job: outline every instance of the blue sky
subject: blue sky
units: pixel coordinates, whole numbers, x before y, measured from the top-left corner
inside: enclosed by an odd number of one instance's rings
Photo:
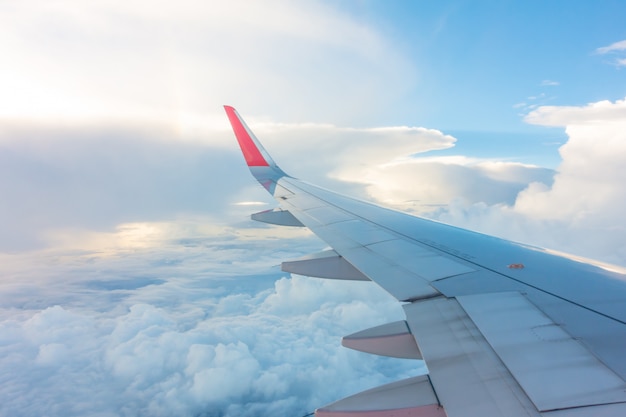
[[[626,93],[623,71],[616,70],[611,57],[595,53],[598,48],[609,45],[626,36],[622,21],[625,5],[618,1],[582,2],[555,1],[451,2],[365,2],[337,2],[348,12],[379,28],[416,66],[414,85],[408,88],[403,108],[397,116],[406,120],[406,111],[425,125],[435,125],[443,129],[463,129],[485,131],[518,131],[524,127],[516,105],[536,96],[539,102],[532,104],[582,105],[592,101],[621,99]]]
[[[235,106],[283,169],[293,175],[360,198],[479,231],[618,264],[626,265],[626,245],[623,214],[626,209],[626,35],[624,2],[308,1],[153,2],[142,0],[29,0],[0,3],[0,262],[0,414],[68,416],[195,415],[236,416],[301,415],[347,394],[424,372],[422,363],[374,357],[340,347],[343,335],[403,317],[399,304],[372,283],[339,283],[280,273],[279,263],[326,247],[309,232],[255,224],[248,214],[273,207],[274,202],[249,175],[221,105]]]
[[[524,122],[523,116],[531,106],[548,105],[583,105],[593,101],[622,99],[626,94],[626,72],[615,64],[615,54],[598,54],[596,50],[626,37],[622,17],[626,11],[626,5],[618,1],[587,2],[543,1],[518,2],[512,1],[449,2],[403,1],[391,2],[359,1],[335,3],[348,13],[379,28],[415,65],[414,77],[407,84],[406,95],[389,108],[381,110],[382,123],[404,124],[408,122],[428,126],[435,126],[462,139],[457,146],[466,153],[485,156],[513,156],[526,162],[544,164],[555,167],[558,162],[557,147],[544,144],[563,143],[566,137],[561,129],[539,128]]]

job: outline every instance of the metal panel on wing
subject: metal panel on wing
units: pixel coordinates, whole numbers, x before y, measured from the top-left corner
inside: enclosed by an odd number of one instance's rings
[[[432,281],[453,276],[464,274],[476,271],[476,269],[462,263],[454,260],[450,257],[444,256],[429,247],[401,239],[396,239],[368,245],[368,248],[381,255],[391,260],[400,266],[418,275],[428,281]]]
[[[407,271],[389,261],[366,247],[349,248],[341,253],[349,262],[392,295],[399,300],[406,301],[431,297],[439,294],[428,282],[415,274]]]
[[[533,404],[456,300],[438,297],[404,305],[407,321],[427,365],[434,388],[449,417],[521,416],[528,417],[539,417],[540,415]]]
[[[492,293],[458,297],[458,301],[538,409],[542,411],[622,402],[626,402],[626,385],[622,379],[604,365],[581,344],[539,310],[522,295],[516,292],[508,293]]]
[[[321,224],[325,225],[329,224],[353,219],[353,217],[344,211],[335,207],[331,206],[326,206],[322,207],[318,207],[306,210],[306,214],[311,217],[317,221]]]
[[[327,226],[336,233],[344,236],[362,245],[367,245],[388,240],[395,239],[397,236],[380,227],[368,222],[358,219],[352,219],[352,220],[335,223]]]
[[[310,195],[304,194],[294,194],[280,198],[284,201],[287,201],[301,210],[305,210],[324,206],[325,204],[324,202]]]

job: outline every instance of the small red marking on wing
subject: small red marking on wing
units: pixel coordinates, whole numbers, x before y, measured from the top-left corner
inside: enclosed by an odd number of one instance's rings
[[[234,108],[229,106],[224,106],[226,112],[245,159],[248,166],[270,166],[261,153],[238,116]]]
[[[513,269],[522,269],[524,268],[524,264],[518,263],[513,263],[515,264],[510,264],[509,263],[508,268]]]

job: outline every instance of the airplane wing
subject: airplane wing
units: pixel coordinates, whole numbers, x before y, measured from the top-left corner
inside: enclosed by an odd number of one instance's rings
[[[399,212],[335,193],[289,176],[278,167],[233,107],[224,107],[251,173],[278,202],[279,208],[251,215],[253,219],[274,224],[307,227],[333,249],[282,263],[282,270],[302,275],[325,278],[374,281],[403,304],[406,320],[372,328],[344,337],[341,344],[350,348],[386,356],[423,359],[428,367],[428,374],[375,388],[317,409],[315,415],[332,417],[433,416],[463,417],[508,416],[580,417],[585,416],[626,416],[626,277],[623,273],[540,249],[469,231]]]

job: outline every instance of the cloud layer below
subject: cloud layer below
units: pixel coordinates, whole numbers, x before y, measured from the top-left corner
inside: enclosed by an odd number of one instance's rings
[[[340,347],[340,336],[402,316],[397,303],[371,283],[343,283],[296,277],[289,279],[270,265],[319,247],[319,241],[298,230],[281,235],[274,229],[255,229],[244,223],[237,229],[217,225],[194,233],[179,224],[129,224],[114,234],[103,236],[98,250],[68,248],[3,256],[2,307],[0,311],[0,414],[17,416],[38,415],[124,416],[145,415],[167,416],[194,415],[219,416],[302,415],[325,403],[366,388],[424,371],[419,363],[379,358]]]

